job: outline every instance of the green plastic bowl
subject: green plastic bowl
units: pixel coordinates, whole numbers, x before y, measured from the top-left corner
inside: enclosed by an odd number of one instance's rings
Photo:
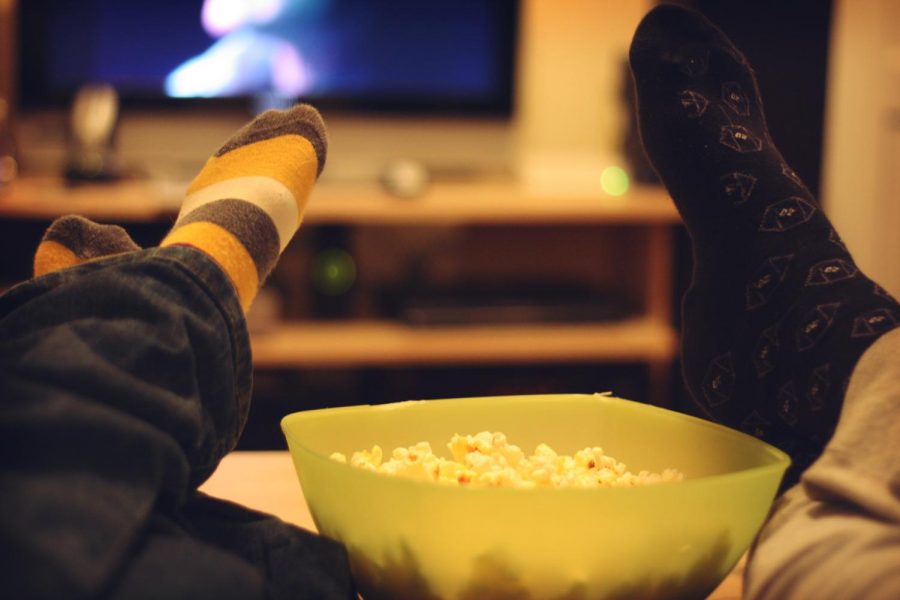
[[[418,401],[305,411],[288,415],[281,422],[305,498],[320,533],[346,545],[357,584],[365,599],[474,599],[703,598],[718,585],[749,546],[764,521],[790,459],[784,453],[748,435],[706,421],[656,407],[609,396],[572,394],[492,397]],[[439,454],[454,433],[473,434],[483,430],[500,431],[529,454],[538,443],[549,443],[558,453],[571,454],[587,446],[601,446],[608,454],[625,463],[631,471],[677,468],[686,476],[682,482],[632,488],[567,489],[531,489],[458,487],[375,474],[329,459],[334,451],[347,455],[378,443],[385,451],[427,440]]]

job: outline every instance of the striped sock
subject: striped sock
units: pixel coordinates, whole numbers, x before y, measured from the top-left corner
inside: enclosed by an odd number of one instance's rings
[[[139,246],[135,243],[124,229],[115,225],[101,225],[78,215],[69,215],[56,219],[46,231],[35,253],[33,270],[36,277],[61,269],[78,265],[87,261],[112,255],[139,250]]]
[[[223,268],[236,288],[242,307],[247,310],[261,285],[273,268],[279,256],[299,227],[312,187],[324,167],[327,145],[325,126],[318,112],[310,106],[301,104],[284,111],[271,110],[262,114],[231,137],[207,163],[191,184],[174,227],[162,242],[160,246],[187,245],[203,251]]]

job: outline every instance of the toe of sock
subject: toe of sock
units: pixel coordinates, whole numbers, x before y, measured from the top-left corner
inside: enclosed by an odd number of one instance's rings
[[[307,104],[300,103],[287,110],[267,110],[237,132],[216,152],[215,156],[221,156],[241,146],[283,135],[298,135],[308,140],[314,149],[318,163],[318,176],[324,168],[327,155],[328,143],[327,131],[324,121],[317,109]]]
[[[296,125],[298,131],[309,140],[315,150],[318,161],[318,171],[320,175],[324,167],[327,155],[328,141],[326,125],[319,111],[311,105],[300,103],[287,110],[288,120]]]
[[[99,224],[78,215],[68,215],[56,219],[47,229],[35,253],[34,274],[38,276],[57,270],[75,265],[90,259],[139,250],[141,249],[131,238],[125,230],[119,226]]]
[[[706,69],[708,57],[704,55],[707,48],[711,44],[733,51],[733,45],[722,32],[699,12],[672,4],[663,4],[652,9],[640,22],[634,34],[629,54],[632,67],[637,73],[646,66],[658,67],[660,61],[673,64],[684,74],[694,76],[703,74]]]

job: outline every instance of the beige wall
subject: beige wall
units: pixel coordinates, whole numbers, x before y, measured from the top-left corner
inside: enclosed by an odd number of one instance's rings
[[[518,103],[518,141],[522,151],[551,151],[605,154],[614,151],[620,141],[625,112],[620,95],[624,66],[631,38],[639,21],[652,4],[651,0],[523,0],[521,22]]]
[[[900,3],[895,0],[836,0],[829,70],[823,179],[823,199],[826,209],[851,252],[864,271],[894,295],[900,298]]]

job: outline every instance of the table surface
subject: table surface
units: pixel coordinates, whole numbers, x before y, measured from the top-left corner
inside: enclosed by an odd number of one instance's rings
[[[248,507],[275,515],[283,520],[313,531],[315,527],[296,477],[289,453],[285,451],[247,451],[232,453],[225,457],[216,472],[200,489],[209,495],[239,503]],[[707,600],[737,600],[741,598],[742,579],[745,562],[743,558],[721,585],[709,596]]]

